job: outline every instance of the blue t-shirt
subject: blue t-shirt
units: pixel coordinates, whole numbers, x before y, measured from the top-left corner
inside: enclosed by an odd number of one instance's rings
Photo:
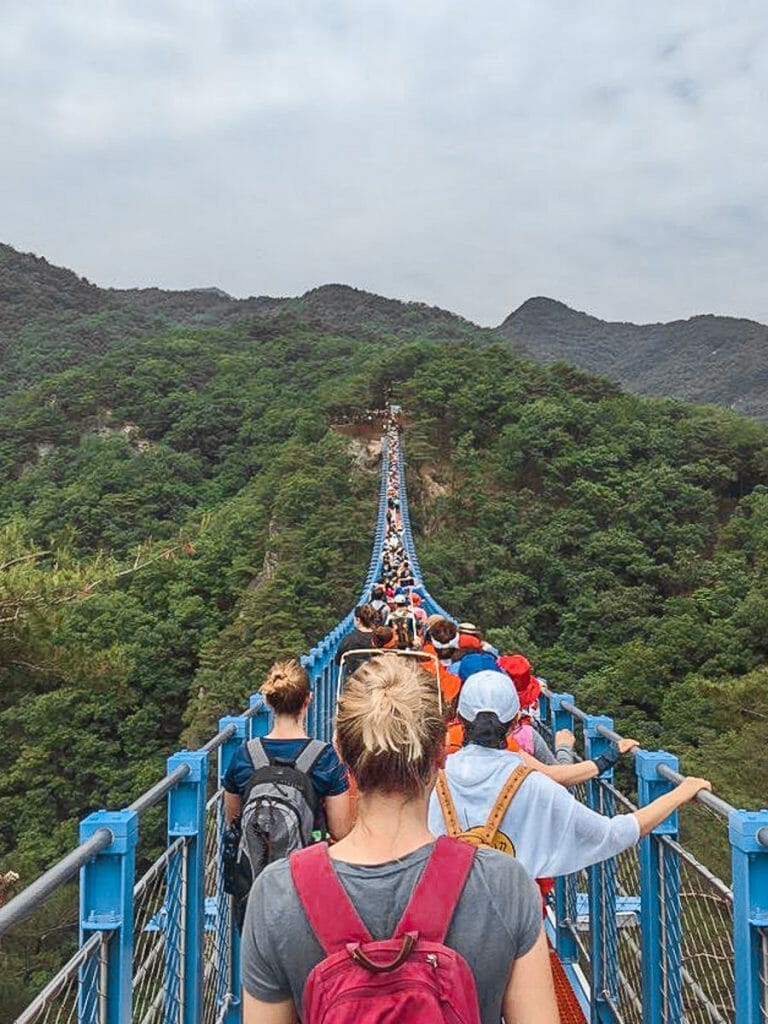
[[[349,784],[345,770],[332,745],[328,744],[317,760],[310,774],[312,785],[320,798],[337,795],[348,790]],[[254,770],[253,764],[247,749],[247,743],[244,741],[233,758],[223,780],[224,789],[233,794],[242,796]],[[307,739],[261,739],[266,754],[273,758],[277,757],[291,760],[297,758],[308,741]]]

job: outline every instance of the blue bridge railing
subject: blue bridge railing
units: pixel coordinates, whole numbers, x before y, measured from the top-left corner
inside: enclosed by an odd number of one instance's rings
[[[271,716],[260,694],[254,693],[244,714],[221,718],[218,733],[198,751],[182,751],[169,758],[166,776],[124,810],[96,812],[80,823],[80,845],[0,910],[0,941],[60,887],[79,875],[79,947],[74,955],[16,1019],[16,1024],[230,1024],[240,1021],[239,939],[222,879],[223,777],[242,740],[268,733]],[[545,926],[588,1020],[597,1024],[761,1024],[768,1021],[768,811],[742,811],[707,793],[701,802],[727,823],[731,857],[731,884],[721,880],[680,844],[676,814],[634,848],[590,870],[556,880]],[[635,759],[636,798],[620,791],[610,774],[577,789],[578,797],[605,814],[628,811],[645,804],[680,781],[677,758],[665,752],[639,751]],[[335,657],[339,642],[353,625],[351,612],[303,659],[314,689],[309,722],[311,734],[330,739],[338,676]],[[544,688],[540,729],[550,739],[563,727],[579,732],[585,757],[595,757],[615,735],[612,720],[579,710],[571,695]],[[400,452],[398,468],[404,543],[427,612],[449,616],[426,590],[414,545],[405,482],[405,461]],[[377,578],[385,539],[389,462],[384,444],[376,534],[362,598]],[[150,809],[165,806],[166,843],[154,858],[143,847],[141,820]],[[137,880],[135,864],[152,862]]]

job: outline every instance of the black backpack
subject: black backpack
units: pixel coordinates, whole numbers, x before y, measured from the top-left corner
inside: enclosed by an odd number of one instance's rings
[[[294,759],[269,757],[260,739],[253,739],[246,745],[254,770],[243,792],[240,831],[234,863],[230,862],[226,888],[235,898],[235,914],[238,927],[242,926],[248,895],[253,882],[266,865],[312,843],[315,826],[320,817],[321,804],[309,774],[329,744],[310,738]]]

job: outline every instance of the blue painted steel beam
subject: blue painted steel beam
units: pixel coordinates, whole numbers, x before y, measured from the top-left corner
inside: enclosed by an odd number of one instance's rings
[[[761,841],[760,832],[768,827],[768,809],[756,812],[736,810],[729,817],[729,835],[732,857],[734,966],[735,970],[735,1024],[756,1024],[768,1019],[768,956],[763,956],[761,930],[768,929],[768,850]],[[760,979],[764,972],[765,983]]]
[[[682,1016],[681,937],[680,921],[679,866],[677,855],[660,841],[662,836],[677,840],[679,827],[677,811],[668,817],[640,842],[641,931],[643,1018],[644,1024],[657,1024],[661,1021],[678,1022]],[[652,752],[639,750],[635,758],[639,803],[645,806],[674,787],[657,773],[658,765],[665,765],[676,772],[680,769],[677,757],[664,751]]]
[[[133,890],[135,871],[135,849],[138,837],[138,813],[126,810],[115,812],[100,811],[90,815],[80,823],[80,842],[86,842],[101,829],[108,828],[114,837],[112,843],[98,852],[94,859],[80,869],[80,946],[96,931],[112,933],[106,948],[106,1018],[103,1024],[130,1024],[132,1008],[132,971],[134,920]],[[81,988],[77,1008],[82,1012],[86,1002]],[[87,975],[80,974],[81,987]]]
[[[178,865],[182,870],[181,884],[183,899],[179,920],[184,929],[181,946],[181,992],[183,1011],[179,1024],[198,1024],[202,1019],[204,963],[203,958],[204,934],[205,831],[206,821],[206,786],[208,767],[208,754],[202,751],[182,751],[168,758],[168,771],[172,772],[182,764],[189,765],[190,772],[168,795],[167,829],[169,846],[179,837],[184,837],[183,857],[178,859]],[[169,896],[168,903],[169,917],[173,909]],[[177,859],[173,858],[174,874]]]

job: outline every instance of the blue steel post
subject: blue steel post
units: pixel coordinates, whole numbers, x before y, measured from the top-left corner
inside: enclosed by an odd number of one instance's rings
[[[168,794],[168,841],[170,846],[179,836],[185,839],[186,861],[183,920],[184,928],[182,971],[183,1015],[180,1024],[198,1024],[202,1017],[204,960],[203,956],[205,916],[204,890],[205,866],[206,787],[208,767],[208,753],[204,751],[182,751],[168,758],[167,769],[170,774],[185,763],[191,770]]]
[[[750,1024],[768,1019],[768,1001],[766,990],[768,986],[768,957],[761,932],[768,928],[768,848],[760,843],[758,835],[761,829],[768,829],[768,810],[764,809],[758,812],[734,811],[729,817],[729,836],[732,860],[734,967],[735,979],[735,1024]]]
[[[132,974],[134,919],[133,891],[135,870],[135,851],[138,835],[138,816],[136,812],[125,810],[117,812],[99,811],[88,816],[80,823],[79,836],[81,842],[87,841],[98,829],[107,828],[113,833],[114,841],[80,870],[80,946],[96,931],[112,933],[107,946],[106,1024],[129,1024],[132,1016]],[[78,1001],[81,1012],[88,999],[81,997]]]
[[[657,1024],[662,1020],[677,1024],[682,1018],[681,913],[679,886],[680,875],[678,855],[661,841],[664,836],[678,840],[678,815],[676,811],[640,841],[640,864],[643,1024]],[[643,807],[675,787],[657,774],[657,767],[663,764],[677,772],[679,768],[678,758],[665,751],[651,752],[639,749],[635,759],[639,804]]]
[[[252,713],[249,720],[249,729],[247,738],[251,739],[266,736],[272,728],[272,723],[273,715],[261,693],[258,692],[249,696],[249,708]],[[225,721],[237,721],[237,719],[228,719]]]
[[[221,949],[218,954],[222,961],[228,953],[228,962],[217,962],[217,973],[220,978],[226,978],[227,984],[220,989],[220,999],[231,993],[232,998],[221,1024],[239,1024],[241,1018],[240,935],[235,922],[232,910],[232,898],[222,891],[219,895],[219,913],[227,913],[227,904],[229,904],[229,927],[228,950]],[[244,741],[249,740],[252,721],[246,715],[222,717],[219,721],[219,731],[234,726],[235,732],[219,749],[218,758],[218,781],[221,788],[226,773],[235,755]],[[260,694],[253,694],[250,699],[252,708],[257,699],[263,704],[263,699]]]
[[[576,927],[575,892],[575,876],[559,876],[555,881],[556,947],[557,953],[562,963],[575,963],[578,959],[578,947],[569,925]],[[567,729],[573,732],[574,726],[574,716],[562,707],[563,702],[574,705],[574,695],[567,693],[552,693],[549,703],[550,725],[554,739],[558,730]]]
[[[592,1024],[615,1024],[616,1018],[613,1007],[618,1005],[618,939],[616,917],[616,862],[612,858],[588,868],[589,890],[591,991],[590,1007]],[[603,754],[611,742],[597,731],[600,726],[613,730],[614,723],[610,717],[588,715],[584,722],[585,758],[593,759]],[[594,778],[587,783],[587,804],[595,812],[613,815],[613,800]],[[608,782],[613,782],[613,771],[604,776]]]

